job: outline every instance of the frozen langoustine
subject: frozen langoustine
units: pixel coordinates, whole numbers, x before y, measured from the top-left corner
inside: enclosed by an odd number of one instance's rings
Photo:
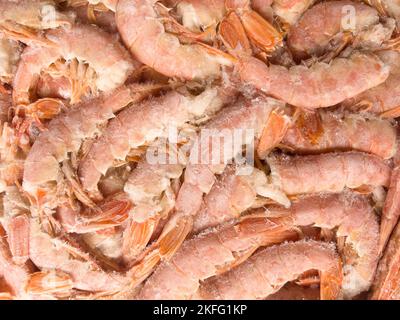
[[[89,260],[85,260],[83,255],[79,256],[75,251],[75,255],[80,258],[75,257],[73,248],[68,248],[68,244],[64,243],[62,239],[53,238],[42,230],[38,221],[33,217],[30,222],[32,232],[30,234],[29,245],[30,249],[29,255],[31,260],[39,269],[63,271],[71,276],[73,283],[73,287],[77,289],[93,292],[106,292],[111,293],[122,289],[127,283],[126,278],[122,275],[115,273],[107,273],[101,270]]]
[[[356,189],[362,187],[372,188],[384,186],[388,188],[392,169],[384,160],[374,155],[353,151],[339,153],[331,153],[316,155],[299,156],[275,155],[271,156],[267,160],[271,170],[272,183],[288,195],[294,195],[310,193],[327,192],[343,192],[345,188]]]
[[[219,89],[215,88],[209,88],[198,96],[184,95],[174,91],[169,92],[163,96],[151,99],[122,111],[117,117],[110,122],[104,132],[94,143],[80,164],[79,169],[79,175],[83,188],[86,190],[95,198],[101,197],[97,189],[97,185],[100,179],[112,165],[115,160],[124,160],[131,149],[139,147],[149,143],[158,138],[163,137],[168,138],[168,133],[170,128],[180,130],[184,124],[201,117],[212,114],[222,106],[226,99]]]
[[[384,51],[379,54],[380,59],[390,66],[390,73],[387,79],[381,84],[373,87],[353,97],[342,102],[343,107],[356,110],[362,109],[361,110],[365,109],[365,112],[379,115],[386,118],[396,118],[400,113],[399,109],[400,101],[399,97],[400,79],[400,54],[395,51]]]
[[[182,246],[170,260],[161,264],[147,280],[139,294],[139,299],[189,299],[193,297],[200,285],[200,281],[228,270],[245,259],[261,246],[266,246],[281,242],[288,239],[296,239],[297,233],[294,229],[281,227],[278,221],[270,220],[260,217],[254,217],[248,216],[235,225],[227,226],[209,230],[191,239],[184,242]]]
[[[54,198],[55,184],[59,181],[61,172],[60,165],[64,160],[68,159],[68,154],[78,152],[81,145],[84,140],[92,137],[99,132],[99,126],[103,125],[110,119],[114,117],[114,113],[120,110],[134,101],[141,98],[143,92],[138,91],[136,94],[134,85],[129,87],[122,87],[117,89],[111,93],[105,93],[96,98],[81,103],[50,121],[47,131],[43,132],[37,139],[33,145],[25,161],[23,181],[22,186],[25,191],[35,199],[38,206],[47,204],[53,209],[57,204],[57,200]]]
[[[141,62],[168,76],[191,80],[192,79],[199,79],[219,77],[222,65],[232,65],[232,60],[223,52],[213,48],[198,44],[181,44],[177,36],[167,33],[163,24],[160,20],[154,6],[157,1],[151,0],[119,0],[116,11],[116,21],[119,32],[125,44],[129,49],[135,58]]]
[[[229,299],[262,299],[276,292],[284,285],[288,282],[295,280],[303,273],[308,270],[315,269],[319,271],[321,280],[320,287],[320,295],[321,299],[337,299],[341,293],[342,272],[340,259],[333,244],[310,240],[306,241],[290,242],[281,244],[261,250],[237,267],[226,273],[208,280],[202,283],[197,293],[194,297],[197,299],[216,299],[220,300]]]
[[[293,200],[290,208],[270,206],[265,209],[258,209],[270,217],[286,217],[288,225],[305,226],[313,226],[332,230],[336,230],[336,236],[339,244],[339,250],[343,256],[343,271],[344,275],[342,287],[345,298],[351,298],[360,293],[369,289],[372,283],[379,257],[378,249],[379,231],[379,225],[373,209],[369,203],[367,197],[346,192],[341,194],[328,194],[301,196],[297,199]]]
[[[204,196],[203,202],[199,211],[195,217],[193,223],[193,233],[195,234],[207,228],[213,227],[239,217],[244,212],[254,206],[258,206],[257,200],[257,196],[278,198],[280,194],[279,190],[274,190],[269,184],[268,179],[264,172],[254,167],[249,175],[241,175],[236,172],[238,168],[229,165],[214,184],[209,193]],[[283,193],[279,202],[289,206],[290,202]],[[274,193],[273,197],[270,193]]]
[[[389,159],[393,157],[398,148],[396,127],[391,121],[372,116],[367,117],[354,113],[345,113],[321,110],[314,113],[300,113],[296,119],[291,123],[280,144],[283,147],[300,154],[355,150],[374,154],[385,159]]]
[[[97,27],[92,25],[74,25],[69,28],[63,28],[48,30],[45,35],[48,40],[55,44],[51,47],[29,46],[23,51],[13,83],[13,100],[15,105],[21,104],[26,105],[31,102],[30,89],[35,87],[35,82],[42,71],[53,63],[62,58],[71,63],[76,59],[78,61],[73,72],[77,75],[65,73],[65,77],[70,77],[72,91],[70,95],[73,102],[79,101],[80,97],[86,93],[88,86],[97,94],[97,90],[104,91],[110,91],[122,85],[137,65],[130,57],[126,49],[115,39],[111,35]],[[84,71],[88,67],[84,65],[86,64],[92,69],[92,73]],[[82,75],[87,83],[80,83]],[[96,42],[96,46],[91,45]]]
[[[242,153],[243,145],[252,144],[261,134],[271,112],[276,109],[282,107],[282,103],[276,100],[268,98],[258,98],[251,100],[240,99],[230,107],[222,110],[209,122],[202,128],[210,130],[211,134],[202,134],[198,135],[191,149],[189,158],[184,177],[184,181],[178,193],[174,212],[164,227],[162,233],[149,249],[142,260],[132,270],[134,282],[141,281],[157,265],[160,260],[168,260],[180,246],[193,227],[193,220],[201,206],[203,195],[208,194],[215,181],[215,174],[223,172],[227,160],[232,159]],[[210,145],[210,137],[222,138],[220,133],[227,134],[234,139],[235,131],[239,131],[241,140],[234,142],[236,146],[227,148],[219,144],[218,150],[211,150]],[[214,158],[218,151],[219,157]],[[220,153],[224,153],[222,159]],[[274,186],[270,187],[275,190]]]
[[[314,109],[324,107],[332,106],[357,95],[384,82],[389,75],[390,68],[385,64],[375,55],[364,53],[354,52],[347,58],[336,58],[329,64],[318,62],[314,64],[309,68],[303,65],[299,65],[288,68],[277,65],[273,65],[267,66],[261,61],[253,57],[242,59],[237,65],[237,72],[242,82],[278,99],[282,100],[292,105],[306,109]]]
[[[362,3],[346,0],[340,1],[332,1],[320,3],[308,10],[290,30],[287,43],[291,51],[295,56],[299,60],[315,56],[321,56],[329,50],[333,49],[328,47],[335,38],[339,41],[346,41],[344,33],[346,32],[350,33],[352,37],[359,38],[358,46],[362,48],[368,45],[374,49],[378,49],[384,40],[389,40],[394,27],[394,23],[386,30],[384,26],[379,23],[379,16],[377,10]],[[370,30],[379,27],[385,30],[383,40]]]

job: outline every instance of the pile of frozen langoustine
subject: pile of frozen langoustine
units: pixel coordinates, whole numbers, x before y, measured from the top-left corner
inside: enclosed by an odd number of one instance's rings
[[[397,223],[400,213],[397,121],[400,111],[400,7],[397,0],[358,1],[354,0],[317,1],[309,0],[88,0],[0,0],[0,119],[1,133],[0,156],[0,298],[10,299],[400,299],[400,227]]]

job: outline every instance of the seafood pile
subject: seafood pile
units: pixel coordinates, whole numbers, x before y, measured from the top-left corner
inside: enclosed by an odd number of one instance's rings
[[[0,299],[400,299],[400,129],[397,119],[400,115],[400,5],[398,0],[109,0],[0,0]]]

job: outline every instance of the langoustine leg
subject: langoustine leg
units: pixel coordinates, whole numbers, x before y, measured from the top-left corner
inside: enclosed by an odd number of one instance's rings
[[[342,276],[340,259],[337,254],[334,245],[322,242],[310,240],[285,243],[264,249],[253,256],[237,267],[222,275],[210,279],[203,282],[195,296],[196,299],[216,299],[220,300],[229,299],[262,299],[278,291],[285,283],[295,280],[304,272],[313,269],[317,269],[320,273],[321,280],[320,287],[320,293],[321,299],[335,299],[340,297]]]
[[[209,231],[184,242],[184,244],[168,262],[163,262],[147,280],[140,292],[138,298],[143,299],[191,299],[199,287],[201,281],[227,270],[245,259],[261,246],[266,246],[281,242],[288,239],[296,239],[298,233],[293,229],[281,228],[279,221],[270,220],[263,218],[250,216],[245,218],[238,224],[226,227],[220,227],[213,231]]]

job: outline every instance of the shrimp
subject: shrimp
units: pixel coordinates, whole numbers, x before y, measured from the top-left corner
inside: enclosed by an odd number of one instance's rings
[[[208,194],[204,196],[203,203],[198,213],[194,218],[193,225],[193,233],[196,234],[205,229],[217,226],[230,220],[239,218],[240,214],[257,205],[257,196],[260,195],[264,197],[271,197],[271,192],[267,177],[261,170],[254,168],[250,175],[237,175],[235,166],[228,166],[221,175],[218,180],[213,186]],[[281,194],[282,199],[280,202],[287,206],[291,203],[284,194]],[[274,191],[278,195],[278,191]]]
[[[74,86],[73,81],[71,84],[72,88],[71,99],[73,103],[79,101],[80,97],[85,93],[86,85],[93,89],[95,94],[97,90],[104,91],[111,91],[124,83],[130,73],[135,67],[135,63],[130,59],[129,54],[120,44],[107,33],[95,26],[89,25],[75,25],[67,29],[63,28],[50,30],[46,32],[46,38],[54,43],[55,47],[34,47],[30,46],[25,49],[21,57],[16,73],[13,84],[13,100],[15,105],[27,105],[31,102],[30,89],[35,86],[35,80],[41,72],[41,71],[62,58],[71,63],[75,63],[74,70],[81,71],[88,69],[87,64],[93,72],[87,71],[84,78],[87,82],[84,87]],[[77,77],[72,77],[71,81],[78,79],[82,76],[78,73]],[[97,46],[91,45],[95,42]],[[73,62],[75,58],[78,62]]]
[[[49,123],[47,131],[43,132],[34,143],[25,161],[22,187],[29,194],[34,201],[36,205],[53,208],[57,205],[57,201],[54,197],[56,187],[55,183],[60,180],[61,170],[60,165],[63,161],[68,159],[68,153],[77,153],[84,139],[89,139],[99,132],[99,126],[104,125],[109,119],[114,117],[114,113],[122,109],[132,102],[139,101],[144,95],[150,92],[145,90],[139,91],[140,87],[136,86],[138,92],[135,92],[135,85],[128,87],[121,87],[110,93],[105,93],[96,98],[83,102],[65,113],[61,114],[55,118]]]
[[[396,300],[400,299],[400,286],[399,282],[400,260],[399,250],[400,232],[400,225],[399,222],[394,229],[391,237],[386,247],[377,269],[377,273],[375,278],[370,297],[375,300]]]
[[[179,247],[193,227],[193,220],[200,209],[204,193],[208,194],[215,181],[215,173],[221,173],[226,165],[226,160],[214,158],[216,154],[224,153],[224,159],[233,159],[241,153],[243,145],[251,143],[260,136],[270,114],[274,109],[282,107],[281,103],[273,99],[258,98],[251,101],[240,100],[231,107],[224,109],[208,123],[204,128],[212,131],[211,137],[220,139],[223,132],[224,140],[234,136],[235,131],[247,136],[235,142],[236,147],[224,147],[220,144],[216,151],[209,148],[210,140],[210,135],[206,134],[197,137],[190,152],[189,162],[186,167],[183,183],[177,196],[175,211],[165,226],[159,238],[151,246],[142,260],[135,266],[136,270],[133,274],[133,283],[140,281],[146,275],[150,273],[156,264],[161,260],[168,260]],[[269,191],[269,196],[274,197],[275,188],[265,184],[264,188]]]
[[[324,300],[333,300],[340,297],[341,292],[342,273],[340,260],[333,245],[312,240],[308,240],[281,244],[261,250],[237,267],[222,275],[209,279],[202,283],[197,293],[194,297],[197,299],[211,299],[215,300],[236,299],[263,299],[276,292],[284,285],[288,282],[295,280],[304,272],[313,269],[317,269],[320,273],[321,280],[320,287],[320,297]]]
[[[313,114],[307,113],[301,113],[288,129],[280,143],[281,147],[296,151],[296,153],[304,154],[337,151],[345,151],[354,150],[371,153],[385,159],[389,159],[394,156],[398,147],[396,129],[390,121],[371,116],[367,118],[355,113],[346,113],[319,111]],[[262,150],[258,155],[267,153]]]
[[[116,13],[116,21],[119,32],[124,42],[136,59],[161,73],[171,77],[175,77],[189,80],[196,79],[214,78],[220,76],[220,66],[232,66],[232,59],[226,54],[214,48],[198,44],[181,44],[176,36],[166,32],[162,23],[158,20],[158,16],[154,8],[155,0],[122,0],[118,2]]]
[[[259,60],[251,57],[240,61],[237,66],[237,73],[242,82],[278,99],[282,100],[294,106],[306,109],[314,109],[324,107],[332,106],[357,95],[364,91],[383,83],[389,75],[389,67],[374,55],[355,52],[348,58],[336,58],[329,64],[318,62],[309,68],[302,65],[295,66],[288,68],[276,65],[270,65],[269,67]]]
[[[350,193],[343,193],[341,194],[327,194],[302,196],[293,201],[290,208],[270,206],[265,209],[258,209],[269,217],[288,217],[287,223],[298,227],[307,226],[319,227],[325,229],[336,230],[336,236],[341,253],[342,253],[344,265],[343,291],[344,297],[349,298],[353,297],[361,292],[368,290],[372,283],[379,258],[378,250],[379,230],[379,224],[371,206],[365,196],[357,195]]]
[[[367,188],[372,189],[378,187],[388,187],[392,170],[390,166],[383,160],[376,156],[354,151],[303,156],[270,156],[267,161],[271,170],[272,183],[288,195],[296,195],[309,193],[328,192],[341,192],[348,188],[355,189],[360,188]]]
[[[205,232],[191,239],[184,242],[182,246],[170,260],[161,264],[145,283],[139,294],[138,299],[191,299],[200,286],[200,282],[210,277],[223,272],[242,262],[258,248],[282,242],[288,239],[296,239],[297,233],[295,229],[281,228],[279,222],[258,217],[249,216],[235,225],[224,227],[220,227],[215,230]]]
[[[379,49],[383,42],[390,39],[394,26],[394,22],[392,19],[388,21],[386,26],[380,24],[378,12],[373,8],[361,3],[345,0],[320,3],[307,10],[294,27],[289,31],[287,43],[291,51],[298,60],[302,60],[314,56],[321,56],[329,50],[329,47],[334,39],[339,39],[342,41],[348,41],[346,38],[346,32],[351,34],[347,38],[358,38],[362,42],[357,45],[362,48],[367,45],[372,49]],[[378,31],[383,32],[382,38],[376,36]],[[379,29],[385,29],[371,32],[372,28]],[[356,15],[353,17],[349,18],[350,14]]]
[[[49,0],[0,0],[0,32],[6,35],[6,37],[29,44],[37,44],[51,46],[51,42],[44,38],[39,31],[52,28],[56,28],[60,26],[70,26],[73,22],[73,17],[67,15],[59,12],[55,6],[55,1]]]
[[[85,157],[81,162],[79,168],[79,176],[83,189],[87,191],[94,199],[101,199],[97,186],[100,179],[112,165],[115,160],[124,160],[131,149],[137,148],[151,142],[157,138],[168,137],[168,129],[173,127],[179,130],[188,122],[215,113],[215,111],[221,108],[227,98],[224,94],[223,90],[219,90],[215,88],[206,89],[200,96],[188,96],[172,91],[161,97],[147,100],[141,104],[135,105],[121,112],[115,119],[111,121],[101,137],[95,142]]]

